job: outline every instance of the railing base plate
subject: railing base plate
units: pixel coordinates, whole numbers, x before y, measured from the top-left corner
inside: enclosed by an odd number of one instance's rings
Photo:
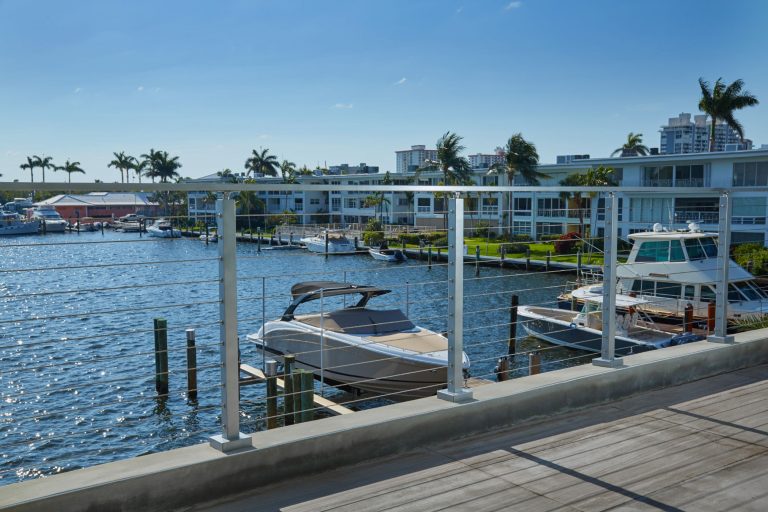
[[[611,368],[618,368],[623,366],[623,359],[619,358],[607,359],[600,357],[601,358],[596,358],[592,360],[592,364],[596,366]]]
[[[473,393],[471,389],[467,388],[461,388],[461,390],[457,392],[451,392],[447,390],[439,390],[437,393],[437,397],[444,400],[456,403],[462,403],[467,402],[473,400]]]
[[[706,340],[711,343],[730,344],[734,343],[735,339],[733,335],[720,336],[714,335],[709,335]]]
[[[246,435],[242,433],[238,433],[238,439],[229,440],[220,435],[216,435],[209,438],[209,443],[211,447],[225,453],[246,448],[253,448],[252,442],[252,438],[250,435]]]

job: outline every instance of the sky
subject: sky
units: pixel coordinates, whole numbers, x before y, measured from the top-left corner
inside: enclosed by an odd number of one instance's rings
[[[462,136],[467,154],[490,153],[517,132],[536,145],[542,163],[552,163],[559,154],[583,154],[604,157],[623,144],[629,132],[642,133],[646,146],[659,146],[659,127],[682,112],[698,113],[699,77],[709,81],[741,79],[762,104],[735,114],[757,147],[768,142],[767,2],[760,0],[653,0],[632,2],[611,0],[210,0],[77,0],[0,0],[0,181],[29,181],[29,172],[18,168],[28,155],[52,156],[55,164],[78,160],[86,175],[73,174],[72,181],[120,181],[119,171],[106,167],[116,151],[138,156],[152,148],[180,157],[182,177],[199,177],[228,168],[238,173],[253,149],[265,148],[278,157],[308,167],[366,163],[394,172],[395,152],[420,143],[432,148],[443,133],[450,130]],[[66,181],[66,175],[47,172],[46,181]]]

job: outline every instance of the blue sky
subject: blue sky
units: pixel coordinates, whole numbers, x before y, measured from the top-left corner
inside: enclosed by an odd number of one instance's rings
[[[540,0],[234,1],[0,0],[0,172],[5,180],[30,178],[18,168],[27,155],[51,155],[55,162],[80,161],[87,175],[73,175],[73,181],[119,180],[119,172],[105,168],[115,150],[137,155],[154,148],[180,156],[183,176],[197,177],[229,167],[238,172],[252,149],[264,147],[282,159],[309,166],[364,162],[394,171],[394,151],[415,144],[433,144],[448,129],[464,137],[467,153],[490,152],[517,131],[536,144],[543,163],[553,162],[557,154],[582,153],[605,157],[622,144],[629,132],[642,132],[647,146],[659,146],[659,127],[680,112],[698,113],[698,78],[734,80],[740,77],[763,104],[736,114],[755,144],[768,144],[768,68],[765,64],[767,1],[654,0],[635,2],[611,0]],[[48,174],[47,179],[65,181],[65,176]]]

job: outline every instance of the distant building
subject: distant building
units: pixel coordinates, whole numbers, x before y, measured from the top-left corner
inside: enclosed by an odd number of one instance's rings
[[[576,155],[558,155],[556,158],[556,164],[569,164],[575,161],[589,159],[591,155],[587,154],[580,154]]]
[[[410,150],[406,150],[396,151],[396,173],[405,173],[412,172],[421,167],[423,167],[426,160],[437,160],[437,153],[436,149],[426,149],[426,145],[413,145]]]
[[[677,118],[668,118],[668,124],[660,129],[660,146],[662,154],[696,153],[709,151],[709,139],[711,123],[709,116],[703,114],[694,116],[691,122],[691,113],[681,113]],[[749,139],[741,140],[735,130],[719,119],[715,129],[715,151],[728,151],[752,149],[752,143]]]
[[[92,192],[88,194],[65,194],[57,195],[43,201],[38,202],[34,205],[52,205],[61,216],[66,220],[89,217],[100,219],[109,219],[116,218],[133,213],[150,217],[157,216],[159,209],[159,204],[151,199],[151,194],[143,193],[119,192]]]
[[[475,169],[487,169],[493,165],[498,164],[504,164],[504,157],[503,152],[499,151],[493,154],[481,154],[469,155],[468,159],[472,168]]]
[[[345,163],[328,167],[328,175],[333,175],[365,174],[379,173],[379,166],[369,166],[365,163],[361,163],[357,166],[351,166]]]

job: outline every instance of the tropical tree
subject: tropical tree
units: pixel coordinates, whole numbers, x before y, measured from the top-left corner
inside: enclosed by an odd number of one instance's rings
[[[702,95],[698,106],[700,110],[711,117],[709,148],[710,152],[715,150],[715,132],[717,121],[723,121],[739,135],[740,139],[744,139],[743,126],[734,118],[734,111],[750,106],[760,104],[756,97],[747,91],[742,92],[744,81],[739,79],[728,85],[722,82],[722,78],[718,78],[711,90],[709,83],[699,77],[699,83]]]
[[[221,177],[226,182],[233,183],[237,183],[238,179],[236,175],[228,168],[217,172],[217,176]]]
[[[55,167],[52,161],[52,157],[41,157],[35,155],[34,157],[35,163],[35,167],[40,167],[42,171],[42,182],[45,183],[45,169],[54,169]]]
[[[167,183],[179,177],[177,170],[182,167],[178,156],[170,157],[166,151],[161,151],[157,153],[154,163],[155,169],[155,175],[159,178],[161,183]]]
[[[120,171],[121,175],[121,182],[124,183],[127,179],[129,182],[129,172],[132,168],[133,163],[135,160],[133,156],[126,155],[124,151],[119,152],[121,153],[113,152],[114,159],[108,164],[108,167],[114,167]]]
[[[491,165],[487,174],[500,174],[505,175],[509,186],[513,186],[515,177],[519,174],[528,185],[539,185],[541,179],[549,178],[550,176],[538,170],[539,155],[534,144],[525,140],[520,132],[510,137],[504,147],[499,150],[503,158],[503,162]],[[514,222],[514,203],[513,193],[511,190],[507,195],[507,204],[503,206],[503,210],[509,212],[507,233],[511,235],[513,231]]]
[[[247,219],[247,223],[249,232],[252,232],[251,223],[251,218],[254,212],[263,214],[265,206],[263,201],[259,198],[255,192],[251,191],[241,191],[236,199],[236,203],[242,215],[245,215]],[[253,183],[256,181],[251,179],[246,181],[246,183]]]
[[[613,151],[612,156],[618,154],[623,157],[634,156],[644,156],[649,154],[649,150],[646,146],[642,144],[642,133],[636,133],[630,132],[627,137],[627,141],[620,147]]]
[[[436,146],[437,151],[436,160],[426,160],[423,166],[418,170],[427,171],[440,170],[443,175],[442,185],[464,185],[471,181],[471,166],[467,158],[460,155],[466,149],[461,143],[462,137],[449,131],[442,135],[438,140]],[[447,229],[447,210],[443,205],[444,215],[444,228]],[[442,198],[442,195],[436,194],[435,198]]]
[[[157,167],[156,165],[160,152],[155,151],[154,149],[150,149],[149,153],[144,154],[140,155],[144,162],[144,168],[143,172],[145,176],[151,178],[152,182],[155,183],[155,178],[159,177],[157,171]]]
[[[34,169],[36,166],[36,162],[34,158],[27,156],[29,157],[26,157],[27,162],[20,165],[20,169],[24,170],[28,169],[30,171],[31,175],[31,183],[34,183]]]
[[[131,170],[133,170],[137,179],[140,184],[141,182],[141,178],[147,167],[147,160],[138,160],[133,157],[130,157],[134,159],[131,164]]]
[[[566,187],[593,187],[616,186],[617,184],[614,174],[614,169],[609,167],[600,166],[596,168],[590,168],[582,173],[574,173],[569,175],[560,181],[560,185]],[[583,200],[586,198],[584,193],[580,191],[571,190],[561,192],[560,197],[565,200],[572,199],[576,200],[578,207],[580,226],[579,234],[583,237],[585,233],[584,224],[584,209]],[[586,193],[590,201],[596,197],[598,193],[594,191]]]
[[[312,171],[305,165],[302,166],[302,167],[298,169],[297,173],[300,175],[304,176],[305,175],[312,175]]]
[[[245,162],[244,167],[247,172],[247,176],[258,173],[268,176],[277,176],[277,170],[280,166],[276,156],[269,154],[269,150],[260,148],[260,153],[252,149],[252,155]]]
[[[285,160],[283,160],[280,164],[279,168],[280,170],[282,181],[285,184],[296,184],[296,167],[295,163]],[[284,195],[285,210],[288,210],[287,191]]]
[[[53,168],[56,172],[60,170],[66,172],[68,175],[68,183],[71,183],[71,177],[72,173],[81,173],[85,174],[85,172],[80,166],[80,162],[71,162],[67,159],[63,166],[53,166]]]

